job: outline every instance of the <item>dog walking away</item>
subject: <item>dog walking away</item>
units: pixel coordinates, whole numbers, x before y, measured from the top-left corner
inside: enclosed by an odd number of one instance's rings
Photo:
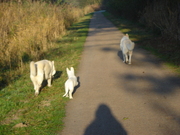
[[[74,90],[74,87],[78,85],[77,78],[75,75],[74,70],[74,69],[72,66],[70,70],[67,68],[66,69],[68,77],[68,79],[65,83],[65,94],[62,96],[65,97],[65,96],[71,98],[69,99],[73,99],[72,94]]]
[[[56,72],[54,64],[54,61],[44,60],[42,60],[37,62],[31,61],[30,64],[30,78],[33,83],[36,97],[39,93],[43,80],[47,80],[48,85],[49,87],[51,86],[51,82],[53,77],[53,74],[54,76]]]
[[[122,52],[123,58],[123,62],[125,63],[129,62],[127,63],[131,64],[131,59],[133,52],[134,46],[135,46],[134,42],[133,42],[129,39],[129,35],[127,34],[124,36],[123,37],[120,42],[120,48]]]

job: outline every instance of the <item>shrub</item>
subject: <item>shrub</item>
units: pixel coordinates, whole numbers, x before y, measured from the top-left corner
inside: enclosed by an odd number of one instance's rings
[[[169,0],[157,0],[159,1],[154,1],[146,7],[145,8],[141,18],[140,22],[144,24],[151,29],[155,30],[159,30],[163,36],[164,35],[165,35],[170,38],[174,38],[176,41],[178,38],[178,33],[180,33],[180,29],[178,26],[178,20],[177,22],[178,16],[178,10],[177,5],[178,3],[174,1],[173,2]]]

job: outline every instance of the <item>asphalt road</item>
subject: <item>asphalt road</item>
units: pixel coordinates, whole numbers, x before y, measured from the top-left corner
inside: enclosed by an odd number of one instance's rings
[[[180,135],[180,79],[158,59],[146,51],[135,46],[134,52],[132,58],[132,64],[130,65],[123,63],[122,58],[122,53],[119,48],[120,39],[122,38],[123,34],[109,21],[100,12],[96,12],[93,17],[90,24],[89,33],[85,43],[81,61],[78,70],[76,74],[79,79],[79,85],[74,92],[73,99],[69,101],[66,107],[65,128],[59,135]]]

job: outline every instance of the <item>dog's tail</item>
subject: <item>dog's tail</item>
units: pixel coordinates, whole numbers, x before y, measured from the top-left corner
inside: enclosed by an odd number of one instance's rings
[[[132,43],[131,40],[127,45],[127,49],[131,51],[133,50],[135,45],[133,41]]]
[[[31,61],[30,64],[30,75],[36,76],[37,74],[37,68],[34,61]]]
[[[64,98],[68,93],[68,92],[67,90],[63,96]]]
[[[68,86],[67,85],[66,83],[65,86],[65,95],[64,93],[63,97],[68,96],[69,90]]]

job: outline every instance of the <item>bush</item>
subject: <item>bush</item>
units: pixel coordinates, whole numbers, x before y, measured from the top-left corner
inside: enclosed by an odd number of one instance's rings
[[[178,7],[177,9],[178,2],[174,1],[166,0],[160,0],[156,1],[152,1],[154,2],[145,7],[144,11],[140,20],[140,22],[144,24],[151,29],[155,30],[159,30],[163,36],[164,35],[165,35],[170,38],[174,38],[176,41],[178,38],[178,33],[180,33],[180,29],[178,26],[178,20],[177,22],[178,16]]]
[[[144,0],[114,0],[108,1],[110,0],[105,0],[101,3],[106,7],[108,11],[116,15],[122,16],[129,19],[133,20],[137,20],[139,17],[139,12],[141,12],[144,8],[145,4],[146,6],[146,1]]]

